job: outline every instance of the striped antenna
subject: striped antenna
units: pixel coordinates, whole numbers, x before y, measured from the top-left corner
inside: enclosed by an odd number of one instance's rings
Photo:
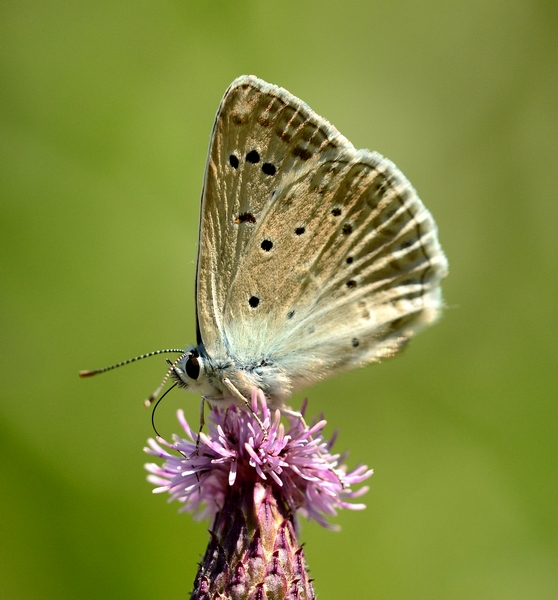
[[[181,356],[173,363],[167,359],[170,366],[159,386],[157,388],[151,395],[151,396],[144,401],[144,405],[147,407],[151,406],[154,400],[158,397],[166,382],[178,363],[182,358],[189,353],[181,350]]]
[[[97,374],[103,373],[148,357],[166,353],[180,353],[181,355],[185,354],[183,349],[163,349],[160,350],[141,355],[107,367],[101,369],[93,370],[83,370],[78,373],[81,378],[90,377]]]

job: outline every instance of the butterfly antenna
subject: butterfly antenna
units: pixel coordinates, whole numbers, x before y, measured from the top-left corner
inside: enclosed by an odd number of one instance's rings
[[[171,386],[157,401],[153,408],[151,418],[152,426],[154,431],[157,436],[157,437],[161,438],[162,437],[159,433],[156,427],[155,422],[155,413],[160,403],[167,394],[178,385],[178,382],[177,382]]]
[[[170,366],[159,386],[157,388],[151,395],[151,396],[144,401],[144,405],[147,407],[151,406],[151,405],[159,395],[169,377],[174,370],[179,361],[188,354],[181,349],[181,354],[176,361],[172,362],[167,360]]]
[[[152,352],[135,357],[110,366],[101,369],[91,370],[83,370],[78,373],[81,378],[90,377],[97,374],[103,373],[148,357],[166,353],[177,353],[184,354],[184,349],[163,349],[156,351]]]

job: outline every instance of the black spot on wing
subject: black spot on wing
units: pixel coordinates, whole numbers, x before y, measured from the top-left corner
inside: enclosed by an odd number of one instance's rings
[[[250,163],[255,164],[259,162],[260,161],[260,157],[259,153],[255,150],[251,150],[253,151],[248,152],[246,156],[246,161]]]
[[[241,125],[247,122],[247,115],[238,113],[239,112],[235,112],[231,113],[230,117],[232,121],[235,125]]]
[[[256,219],[254,215],[251,213],[247,212],[245,213],[239,214],[234,220],[235,224],[248,223],[256,223]]]
[[[296,146],[292,151],[292,155],[299,158],[304,161],[306,161],[312,157],[312,152],[311,152],[307,149],[300,146]]]
[[[275,175],[276,171],[276,168],[273,164],[269,163],[264,163],[262,166],[262,172],[267,175],[271,176]]]

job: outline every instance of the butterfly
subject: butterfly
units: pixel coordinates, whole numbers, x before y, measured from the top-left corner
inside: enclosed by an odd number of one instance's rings
[[[393,163],[376,152],[358,150],[327,121],[289,91],[252,76],[240,76],[229,86],[220,104],[212,130],[202,194],[196,284],[197,344],[186,349],[168,372],[182,387],[200,393],[206,400],[216,403],[227,401],[246,407],[254,387],[263,391],[271,405],[288,411],[287,398],[294,392],[329,376],[395,356],[406,344],[412,335],[439,316],[442,305],[440,281],[447,273],[448,263],[439,244],[435,222],[406,178]]]

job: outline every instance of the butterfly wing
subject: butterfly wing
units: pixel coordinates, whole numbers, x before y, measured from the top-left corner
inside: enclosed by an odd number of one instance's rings
[[[407,180],[391,162],[375,153],[346,149],[322,157],[284,183],[246,248],[242,264],[230,289],[224,315],[226,334],[237,343],[232,352],[249,360],[259,356],[281,365],[289,375],[295,389],[336,372],[392,356],[423,326],[435,320],[441,307],[440,281],[447,273],[447,262],[438,242],[434,221]],[[260,300],[255,308],[248,300],[255,296]]]
[[[198,270],[198,313],[202,339],[210,356],[225,359],[233,357],[237,364],[266,363],[280,365],[295,390],[327,375],[394,355],[419,328],[437,317],[441,304],[439,283],[447,270],[447,262],[438,242],[435,223],[408,181],[392,163],[376,153],[356,149],[328,123],[290,93],[250,76],[236,80],[226,93],[217,116],[207,170],[202,213],[200,256]],[[285,395],[289,390],[273,390],[273,382],[267,382],[271,395]]]
[[[298,171],[313,157],[322,155],[326,150],[352,146],[333,126],[313,113],[309,107],[283,89],[269,84],[253,76],[242,76],[235,80],[225,93],[217,113],[213,127],[202,195],[197,274],[197,292],[198,343],[202,340],[208,353],[216,362],[230,357],[230,339],[224,322],[225,306],[230,300],[231,285],[245,263],[245,251],[250,240],[259,226],[259,220],[273,201],[273,195],[288,175]]]

